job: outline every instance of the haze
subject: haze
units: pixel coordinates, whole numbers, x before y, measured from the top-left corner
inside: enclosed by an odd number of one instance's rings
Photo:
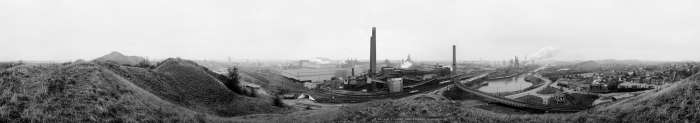
[[[116,50],[129,55],[145,56],[153,59],[175,57],[195,59],[224,59],[231,57],[238,59],[304,59],[316,57],[326,57],[336,59],[356,58],[368,59],[371,26],[377,27],[378,59],[400,59],[409,54],[416,60],[448,60],[451,56],[450,45],[457,44],[459,60],[501,60],[515,56],[528,56],[541,49],[555,49],[556,53],[549,59],[560,60],[617,59],[664,60],[700,60],[699,50],[700,8],[698,1],[686,0],[596,0],[574,1],[548,0],[505,0],[493,1],[471,0],[401,0],[393,1],[359,0],[338,1],[330,0],[310,0],[296,1],[274,0],[239,1],[211,0],[183,1],[139,0],[4,0],[0,2],[0,60],[59,60],[92,59]]]

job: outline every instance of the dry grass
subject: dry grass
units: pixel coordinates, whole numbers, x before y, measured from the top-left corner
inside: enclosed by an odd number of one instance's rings
[[[133,85],[127,83],[108,71],[94,64],[73,64],[69,65],[52,65],[20,66],[5,70],[0,73],[2,95],[0,95],[0,122],[25,122],[29,121],[58,122],[76,121],[85,122],[142,122],[147,121],[196,122],[195,113],[163,100]]]
[[[273,113],[282,110],[288,110],[284,108],[273,107],[272,98],[256,98],[244,96],[237,94],[225,87],[223,83],[216,78],[217,75],[200,66],[193,62],[180,59],[167,59],[159,64],[154,70],[123,66],[111,67],[114,71],[119,71],[118,73],[136,84],[153,93],[165,99],[193,110],[219,116],[234,116],[257,113]]]
[[[221,117],[260,113],[272,113],[289,111],[289,108],[279,108],[272,105],[272,99],[247,97],[238,95],[219,85],[218,80],[205,72],[196,65],[185,63],[181,66],[163,66],[162,71],[172,71],[176,72],[163,73],[148,69],[110,64],[80,63],[67,64],[22,65],[0,71],[0,92],[0,122],[29,122],[33,121],[44,122],[194,122],[215,121]]]
[[[569,114],[541,114],[537,115],[527,114],[509,114],[497,113],[469,106],[458,102],[444,101],[397,101],[385,100],[383,101],[375,101],[360,105],[350,106],[342,109],[345,115],[338,117],[335,121],[371,122],[444,122],[448,121],[453,122],[480,123],[514,123],[529,122],[533,123],[550,122],[558,123],[559,122],[578,122],[579,118]],[[607,121],[606,117],[595,117],[591,116],[590,119],[583,119],[583,121],[589,120],[594,121]]]
[[[700,105],[698,102],[700,99],[700,83],[698,83],[700,76],[697,74],[688,79],[674,84],[669,87],[655,91],[652,91],[627,100],[622,101],[608,105],[602,106],[596,109],[596,113],[601,113],[613,116],[618,119],[630,122],[686,122],[684,121],[696,122],[700,121]]]

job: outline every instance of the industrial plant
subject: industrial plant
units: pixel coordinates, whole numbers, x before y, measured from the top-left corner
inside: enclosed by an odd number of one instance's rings
[[[700,54],[700,40],[700,4],[685,0],[643,1],[570,1],[551,0],[505,1],[468,1],[442,0],[420,1],[369,1],[363,0],[341,1],[313,0],[295,1],[275,0],[253,1],[201,0],[195,1],[131,0],[7,0],[0,3],[0,123],[376,123],[392,122],[519,123],[700,123]]]

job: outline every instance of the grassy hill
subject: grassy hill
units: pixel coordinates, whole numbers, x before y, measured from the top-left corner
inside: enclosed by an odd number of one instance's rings
[[[110,67],[110,68],[131,81],[152,93],[172,102],[196,111],[221,116],[233,116],[256,113],[271,113],[285,109],[272,106],[272,99],[261,97],[257,98],[240,95],[226,88],[223,84],[217,77],[218,75],[199,65],[191,61],[180,59],[171,58],[163,61],[152,70],[142,68],[123,66]]]
[[[652,91],[629,99],[598,107],[593,113],[606,114],[625,122],[665,122],[669,121],[682,122],[688,121],[695,122],[700,122],[700,95],[700,74],[696,74],[688,78],[679,82],[669,85],[665,88]]]
[[[271,98],[242,96],[227,89],[217,78],[218,74],[209,71],[205,68],[186,60],[176,59],[167,59],[154,69],[125,66],[112,63],[78,62],[80,63],[22,65],[0,70],[0,118],[0,122],[29,122],[33,121],[50,122],[144,122],[156,121],[175,122],[193,122],[208,121],[212,118],[217,118],[262,113],[278,113],[291,110],[273,106]]]
[[[0,92],[0,122],[32,121],[53,122],[79,121],[84,122],[131,122],[158,121],[175,122],[179,121],[188,122],[196,122],[196,117],[203,118],[203,115],[164,100],[144,90],[110,71],[92,63],[81,63],[65,65],[52,64],[44,65],[23,65],[0,71]]]

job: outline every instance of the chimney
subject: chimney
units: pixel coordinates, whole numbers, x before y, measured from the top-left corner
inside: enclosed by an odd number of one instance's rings
[[[453,53],[452,58],[453,56],[452,63],[452,71],[455,72],[456,72],[456,67],[457,69],[456,64],[456,45],[453,45]]]
[[[355,76],[355,72],[354,65],[351,69],[351,76],[355,77],[353,76]]]
[[[374,78],[374,74],[376,73],[376,28],[374,27],[372,27],[372,33],[370,41],[370,71],[369,76],[372,78]]]

